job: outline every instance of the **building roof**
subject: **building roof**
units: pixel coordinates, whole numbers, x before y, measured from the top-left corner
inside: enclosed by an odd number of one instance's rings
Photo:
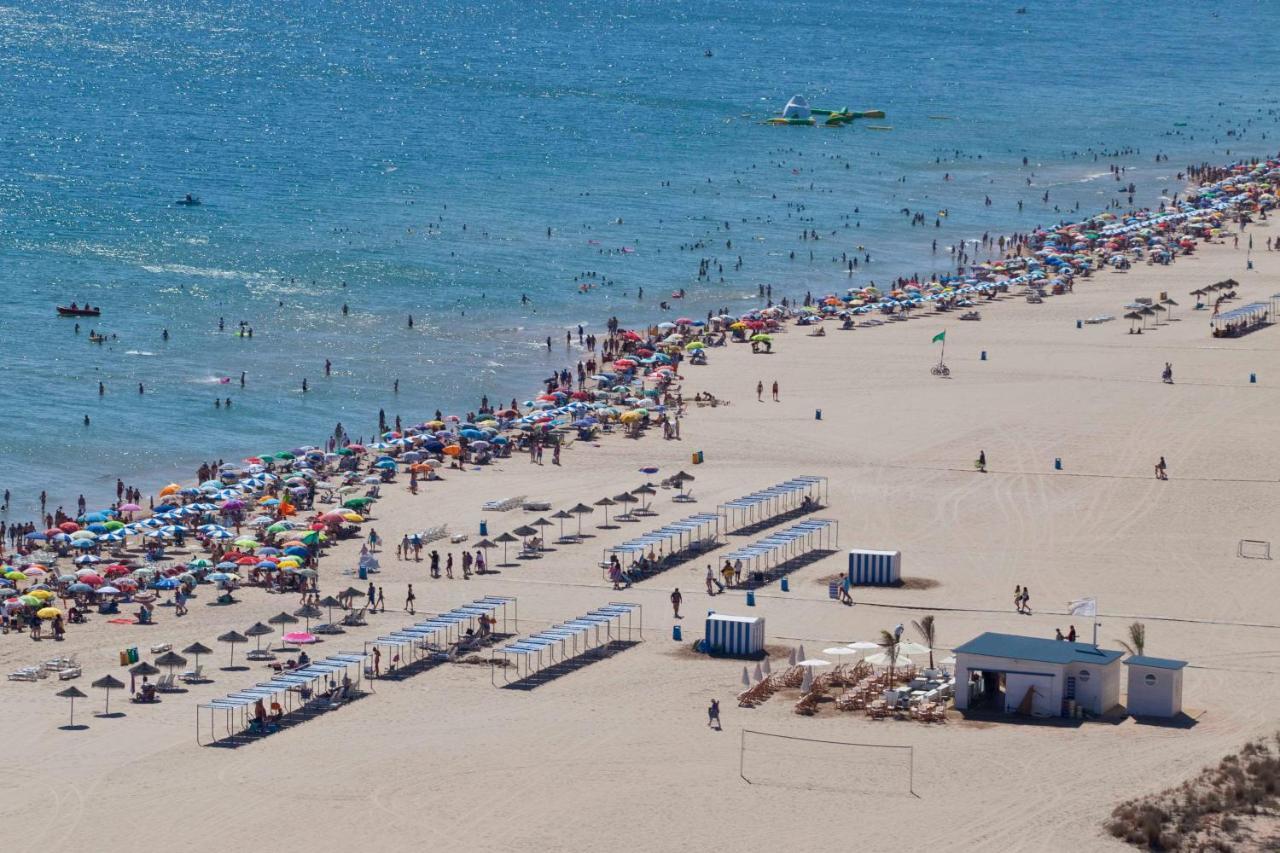
[[[752,624],[762,621],[764,617],[750,616],[742,616],[718,613],[709,610],[706,619],[719,621]]]
[[[1107,665],[1122,657],[1123,652],[1101,649],[1087,643],[1070,642],[1046,638],[1032,637],[986,632],[954,649],[955,654],[968,654],[1015,659],[1057,664],[1090,663],[1097,665]]]
[[[1186,666],[1188,662],[1180,660],[1134,655],[1124,661],[1124,665],[1135,665],[1162,669],[1177,670]]]

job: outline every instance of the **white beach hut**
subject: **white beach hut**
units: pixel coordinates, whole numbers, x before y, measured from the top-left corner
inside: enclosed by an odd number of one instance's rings
[[[1128,670],[1128,684],[1127,709],[1131,715],[1166,718],[1178,716],[1182,710],[1182,693],[1183,669],[1188,665],[1186,661],[1145,656],[1132,656],[1123,662]]]
[[[710,611],[706,619],[704,649],[708,654],[735,657],[757,657],[764,653],[764,637],[765,623],[763,617],[734,616]]]
[[[901,574],[901,551],[895,551],[864,549],[854,549],[849,552],[849,580],[852,585],[892,585],[900,582]]]

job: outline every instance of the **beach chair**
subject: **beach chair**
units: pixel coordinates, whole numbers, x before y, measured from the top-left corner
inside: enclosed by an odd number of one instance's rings
[[[156,690],[160,692],[177,692],[181,689],[175,684],[176,676],[172,674],[165,674],[159,676],[155,684]]]
[[[340,625],[348,627],[356,627],[363,626],[367,624],[364,618],[369,605],[365,605],[358,610],[350,610],[340,621]]]
[[[43,667],[33,666],[26,666],[8,674],[8,680],[13,681],[29,681],[34,682],[43,677],[41,674]]]
[[[184,683],[197,683],[203,681],[203,664],[196,666],[189,670],[183,672],[179,677]]]

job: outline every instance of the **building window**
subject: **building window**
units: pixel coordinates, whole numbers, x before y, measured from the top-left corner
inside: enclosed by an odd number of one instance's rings
[[[1091,676],[1090,672],[1086,668],[1079,671],[1078,677],[1079,681],[1084,682],[1088,682]]]
[[[1148,673],[1144,678],[1144,681],[1147,686],[1153,686],[1156,684],[1157,678],[1155,674]]]

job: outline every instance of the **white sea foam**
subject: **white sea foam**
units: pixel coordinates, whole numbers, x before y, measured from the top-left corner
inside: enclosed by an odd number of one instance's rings
[[[213,268],[199,267],[183,264],[170,263],[168,264],[144,264],[140,266],[145,271],[157,274],[172,274],[199,277],[253,281],[263,279],[263,274],[254,272]]]

